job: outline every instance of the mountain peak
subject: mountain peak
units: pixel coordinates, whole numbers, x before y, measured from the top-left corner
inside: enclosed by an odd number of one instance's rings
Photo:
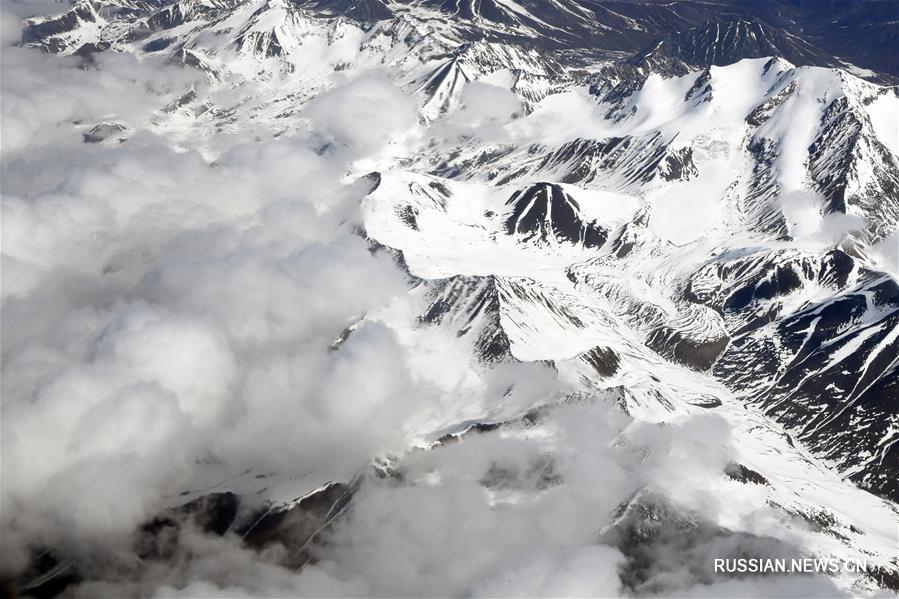
[[[644,65],[651,70],[671,75],[680,75],[690,71],[712,66],[724,66],[746,58],[781,57],[796,65],[817,64],[828,64],[833,62],[824,52],[798,37],[784,30],[753,20],[736,19],[721,21],[709,21],[687,30],[667,35],[646,50],[637,54],[630,60],[634,63]]]
[[[511,196],[506,204],[512,208],[505,221],[506,232],[511,235],[517,235],[546,242],[569,243],[582,245],[586,247],[600,247],[605,241],[608,233],[603,228],[587,220],[583,215],[579,203],[559,185],[554,183],[539,182],[535,183]]]
[[[339,16],[355,20],[366,22],[390,19],[394,17],[394,12],[386,2],[378,0],[292,0],[306,9],[326,16]]]

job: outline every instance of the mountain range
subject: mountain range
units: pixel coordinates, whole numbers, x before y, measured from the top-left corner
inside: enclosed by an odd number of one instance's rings
[[[106,57],[124,55],[196,73],[198,81],[175,91],[173,101],[140,122],[122,114],[70,125],[92,148],[126,147],[145,130],[215,161],[217,135],[287,138],[306,129],[309,110],[327,111],[342,100],[329,94],[346,81],[384,78],[415,102],[415,120],[384,147],[351,162],[343,183],[363,191],[354,235],[399,267],[416,317],[405,335],[423,334],[483,376],[514,366],[546,368],[569,389],[562,400],[519,401],[529,382],[515,379],[492,406],[459,405],[456,418],[432,420],[414,432],[409,455],[372,455],[355,478],[338,478],[326,470],[297,478],[248,470],[215,487],[187,489],[140,529],[143,561],[166,560],[165,544],[189,524],[213,535],[235,534],[254,552],[281,542],[287,549],[278,562],[293,571],[315,561],[321,529],[351,513],[359,487],[371,476],[403,485],[416,454],[503,436],[551,435],[557,406],[597,396],[634,422],[661,424],[712,414],[727,422],[740,455],[720,476],[779,514],[786,528],[803,531],[777,538],[817,554],[868,560],[869,570],[832,576],[836,590],[851,595],[899,591],[896,530],[899,520],[899,68],[895,52],[899,6],[895,2],[675,0],[79,0],[24,21],[20,46],[72,62],[85,71],[104,68]],[[693,551],[700,539],[731,539],[745,549],[766,536],[743,521],[707,521],[694,504],[645,487],[619,505],[597,537],[626,556],[619,569],[630,593],[656,595],[678,590],[658,585],[653,569],[677,572],[659,553]],[[47,597],[97,577],[70,550],[47,543],[15,581],[21,593]],[[367,130],[366,115],[391,111],[373,100],[348,124],[338,122],[312,138],[319,156],[340,151],[345,128]],[[372,312],[336,331],[329,351],[339,355],[365,322],[391,319]],[[535,462],[533,494],[566,482],[552,473],[553,452]],[[481,486],[499,495],[516,477],[497,467]]]

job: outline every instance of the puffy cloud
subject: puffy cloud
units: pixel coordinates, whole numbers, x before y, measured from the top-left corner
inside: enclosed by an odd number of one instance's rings
[[[414,124],[416,117],[416,103],[385,78],[373,74],[360,77],[321,93],[309,103],[304,113],[313,123],[313,129],[323,135],[325,139],[340,146],[350,146],[362,153],[368,153],[384,144],[389,138]]]
[[[780,198],[779,205],[782,210],[788,225],[791,236],[799,242],[830,246],[835,246],[846,240],[847,236],[851,233],[860,231],[865,228],[864,219],[855,215],[837,212],[823,214],[820,199],[816,193],[805,191],[794,191],[785,194]]]
[[[316,551],[317,562],[304,568],[299,577],[315,586],[300,586],[301,592],[321,596],[344,596],[361,590],[364,596],[614,596],[628,592],[621,570],[628,558],[602,539],[617,507],[628,504],[644,488],[665,489],[675,475],[690,481],[703,480],[701,487],[720,494],[722,460],[734,458],[725,426],[716,418],[687,420],[674,426],[640,425],[619,412],[610,400],[599,397],[590,401],[566,402],[550,409],[538,424],[511,424],[495,432],[469,434],[463,441],[407,454],[395,465],[397,479],[368,479],[355,495],[348,514],[325,531],[326,540]],[[656,561],[662,564],[652,580],[669,580],[668,588],[685,591],[704,579],[682,570],[684,556],[660,544]],[[698,552],[695,561],[714,554],[715,535],[695,540],[708,550]],[[714,522],[717,508],[709,503],[704,515]],[[696,451],[696,442],[709,452]]]
[[[388,326],[364,321],[337,352],[329,347],[347,326],[406,292],[406,281],[389,256],[373,252],[355,232],[358,203],[366,187],[341,183],[354,157],[373,151],[409,124],[415,106],[394,88],[372,76],[329,91],[326,110],[310,108],[311,130],[333,134],[341,147],[322,155],[308,133],[266,142],[218,139],[214,161],[195,150],[177,150],[169,141],[139,127],[189,84],[200,84],[192,71],[111,54],[86,71],[73,59],[58,59],[20,48],[4,48],[3,331],[3,562],[12,569],[22,566],[26,546],[83,543],[85,554],[113,546],[126,551],[132,530],[198,481],[206,465],[216,464],[225,477],[247,470],[310,473],[337,480],[348,478],[375,454],[404,448],[409,407],[426,383],[411,380],[405,349]],[[126,143],[83,144],[82,126],[103,119],[130,125]],[[392,110],[366,113],[369,128],[358,132],[348,124],[385,101]]]
[[[899,231],[896,231],[886,236],[871,247],[871,252],[877,262],[878,267],[891,274],[895,277],[899,277]]]
[[[60,145],[81,144],[84,128],[79,125],[94,125],[100,122],[110,122],[128,126],[138,125],[148,121],[154,113],[172,102],[192,86],[202,89],[204,83],[197,73],[149,58],[143,65],[133,56],[125,54],[102,54],[97,56],[95,66],[79,69],[82,59],[78,57],[48,59],[33,50],[5,45],[2,60],[3,67],[2,80],[4,89],[2,141],[5,155],[12,158],[27,151],[30,156],[23,166],[34,168],[44,163],[34,155],[36,151],[60,152]]]
[[[587,546],[553,560],[544,559],[527,562],[500,571],[489,578],[476,584],[471,596],[478,597],[521,597],[526,596],[549,597],[611,597],[621,595],[622,589],[617,570],[624,557],[616,550],[607,546]]]
[[[463,118],[473,123],[504,123],[523,111],[523,104],[520,98],[510,89],[487,83],[473,81],[466,84],[461,93],[461,101],[463,106],[461,113]]]
[[[461,139],[472,138],[478,139],[490,144],[509,139],[510,135],[505,126],[524,112],[524,104],[515,92],[508,88],[481,81],[472,81],[465,84],[460,95],[460,107],[437,120],[429,127],[428,134],[434,143],[447,143],[447,153],[451,152],[454,143]]]

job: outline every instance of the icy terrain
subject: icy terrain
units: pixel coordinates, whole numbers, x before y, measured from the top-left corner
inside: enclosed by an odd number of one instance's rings
[[[806,36],[781,28],[763,4],[481,0],[477,2],[299,0],[78,0],[73,5],[5,6],[3,37],[3,574],[21,594],[38,596],[584,596],[856,596],[899,591],[899,245],[899,92],[891,72],[857,51],[822,50],[817,18],[803,13]],[[725,576],[711,570],[714,557],[830,558],[867,564],[867,571]]]

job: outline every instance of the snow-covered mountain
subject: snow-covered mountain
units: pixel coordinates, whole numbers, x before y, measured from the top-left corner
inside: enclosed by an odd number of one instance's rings
[[[570,471],[573,431],[567,409],[592,402],[607,404],[630,423],[607,445],[646,453],[627,466],[636,481],[655,455],[679,452],[639,437],[644,423],[677,429],[682,419],[718,416],[728,425],[739,458],[722,463],[710,493],[750,497],[704,514],[706,497],[678,491],[676,485],[637,484],[591,534],[623,555],[618,567],[626,593],[651,594],[685,591],[664,577],[679,569],[713,538],[721,555],[750,555],[764,542],[766,554],[826,556],[869,561],[868,571],[831,573],[832,591],[856,594],[899,589],[897,542],[899,482],[899,87],[890,85],[898,74],[861,47],[836,54],[814,6],[802,9],[787,1],[776,15],[771,2],[426,0],[77,0],[56,14],[26,20],[20,44],[101,72],[115,55],[186,70],[197,77],[142,120],[124,112],[68,125],[103,150],[140,142],[140,132],[152,132],[180,151],[195,151],[217,165],[222,135],[270,140],[308,132],[320,157],[338,151],[350,130],[368,130],[367,115],[391,112],[374,95],[345,122],[309,123],[344,100],[334,94],[348,81],[384,78],[414,101],[416,118],[376,151],[359,151],[341,173],[347,188],[363,189],[357,233],[373,253],[388,255],[403,271],[412,320],[404,323],[397,302],[358,317],[336,336],[328,351],[339,356],[364,322],[387,322],[421,361],[444,359],[447,372],[464,365],[466,382],[453,385],[451,407],[409,431],[405,452],[373,454],[353,478],[314,468],[302,474],[247,470],[187,489],[139,529],[140,560],[165,563],[185,529],[238,536],[252,552],[284,544],[272,561],[296,571],[326,559],[315,548],[325,527],[353,516],[354,497],[368,479],[400,486],[458,476],[459,465],[439,457],[460,447],[504,439],[540,445],[534,461],[505,470],[498,456],[479,484],[494,506],[549,497],[579,470]],[[104,579],[65,547],[46,538],[17,581],[21,591],[50,597],[71,583]],[[511,367],[550,371],[558,386],[542,395],[541,383],[505,373]],[[844,29],[880,27],[846,12],[837,16]],[[478,402],[470,388],[500,389],[490,401]],[[753,519],[748,504],[767,506],[773,519]],[[702,573],[691,583],[711,585],[718,579]],[[151,273],[139,285],[150,286],[165,274]],[[788,26],[786,19],[808,24],[808,32]]]

